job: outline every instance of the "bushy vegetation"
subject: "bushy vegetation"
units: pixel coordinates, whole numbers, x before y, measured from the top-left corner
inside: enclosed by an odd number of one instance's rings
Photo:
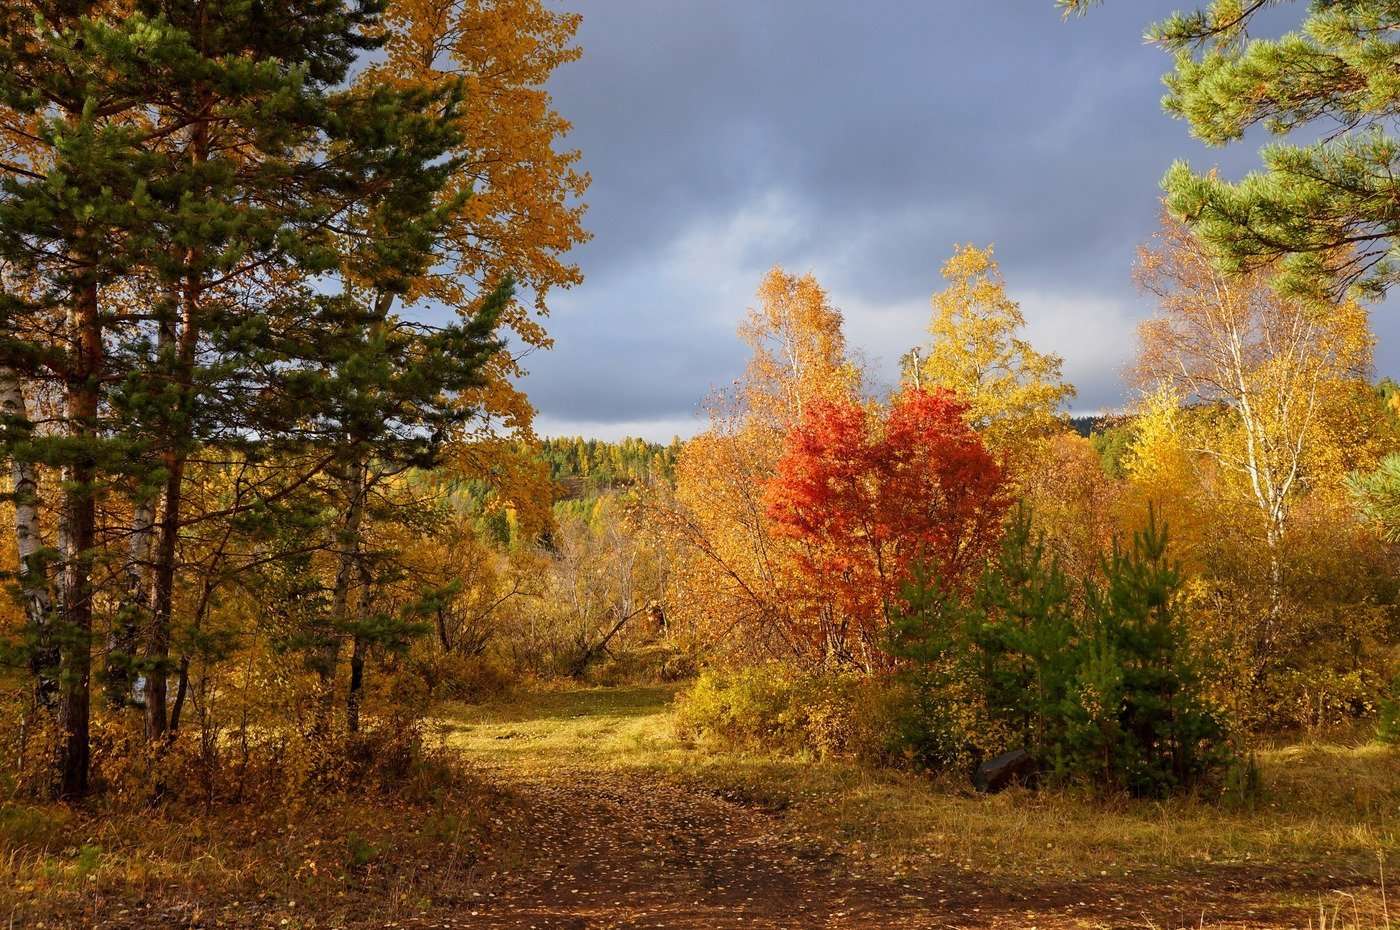
[[[1151,521],[1129,548],[1106,556],[1102,581],[1076,593],[1023,510],[1011,523],[999,553],[967,596],[951,594],[931,575],[923,574],[905,590],[904,606],[892,625],[889,653],[902,662],[897,671],[885,676],[799,670],[773,662],[726,673],[706,672],[678,703],[677,726],[683,735],[702,736],[732,746],[844,755],[879,764],[908,764],[928,770],[967,770],[977,762],[1013,749],[1028,750],[1045,780],[1155,796],[1219,781],[1233,757],[1226,722],[1207,699],[1198,647],[1193,648],[1180,613],[1180,575],[1168,560],[1165,533]]]
[[[1049,777],[1151,796],[1193,786],[1219,772],[1229,758],[1225,723],[1207,701],[1197,649],[1193,650],[1180,608],[1180,574],[1168,559],[1166,533],[1150,520],[1128,548],[1105,557],[1102,582],[1091,581],[1077,594],[1023,511],[1011,522],[999,553],[968,598],[961,602],[926,584],[908,596],[909,608],[894,622],[892,652],[911,661],[902,674],[911,681],[921,708],[937,709],[908,736],[919,760],[938,765],[1025,748]]]
[[[725,672],[708,670],[677,700],[674,721],[679,736],[733,749],[808,752],[820,757],[847,757],[873,764],[888,762],[898,750],[893,727],[900,698],[887,681],[854,673],[832,674],[800,671],[776,662]]]
[[[1381,700],[1377,717],[1377,736],[1383,742],[1394,744],[1400,744],[1400,674],[1392,681],[1387,693]]]

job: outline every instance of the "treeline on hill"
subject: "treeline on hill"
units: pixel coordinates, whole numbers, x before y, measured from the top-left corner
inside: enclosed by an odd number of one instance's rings
[[[530,0],[456,0],[449,2],[219,4],[7,2],[0,15],[0,441],[11,479],[4,556],[14,594],[3,614],[3,708],[0,712],[5,791],[79,799],[97,786],[135,798],[282,797],[304,786],[347,785],[378,766],[414,762],[422,700],[435,661],[471,647],[472,624],[505,596],[475,584],[497,570],[457,492],[472,480],[487,484],[512,523],[540,529],[548,523],[549,481],[536,457],[521,454],[533,412],[514,382],[522,370],[504,344],[546,345],[539,319],[551,291],[582,279],[561,256],[583,237],[577,153],[558,146],[567,128],[542,88],[552,71],[576,57],[577,18]]]
[[[682,445],[678,438],[664,445],[637,438],[625,438],[615,443],[578,437],[543,438],[537,444],[538,455],[548,464],[551,479],[560,484],[562,497],[587,498],[608,491],[631,487],[641,487],[655,482],[670,483],[674,482],[674,469]]]

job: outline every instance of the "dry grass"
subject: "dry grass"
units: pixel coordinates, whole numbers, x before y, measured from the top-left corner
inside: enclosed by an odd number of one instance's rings
[[[915,775],[875,771],[839,762],[778,755],[722,753],[685,744],[673,735],[668,705],[675,689],[656,687],[525,694],[507,704],[446,708],[447,739],[483,765],[508,768],[526,776],[557,772],[559,765],[647,770],[768,811],[782,811],[786,828],[797,841],[832,843],[857,858],[876,860],[899,875],[952,868],[990,876],[1009,887],[1096,881],[1128,886],[1167,881],[1268,887],[1272,899],[1316,916],[1321,893],[1330,928],[1344,920],[1329,892],[1375,884],[1379,863],[1400,861],[1400,751],[1361,741],[1315,741],[1260,751],[1263,796],[1249,807],[1182,798],[1163,802],[1097,799],[1081,793],[1011,791],[995,796],[976,795],[955,779],[934,783]]]
[[[483,885],[475,867],[482,845],[501,843],[499,821],[491,816],[498,800],[464,785],[450,785],[428,796],[409,800],[397,795],[337,796],[318,801],[270,799],[260,804],[207,808],[167,805],[139,811],[100,805],[77,811],[53,805],[0,805],[0,927],[101,928],[149,927],[314,928],[385,925],[386,921],[447,908],[454,911]]]
[[[485,774],[523,787],[520,797],[506,797],[467,778],[414,797],[388,793],[238,807],[69,810],[50,806],[0,805],[0,926],[32,927],[367,927],[431,917],[433,926],[470,925],[469,903],[491,889],[482,854],[510,868],[516,811],[529,803],[529,782],[615,772],[667,781],[777,815],[772,823],[794,846],[838,849],[850,867],[914,882],[921,876],[974,875],[1012,893],[1134,896],[1162,889],[1215,890],[1267,913],[1288,913],[1288,926],[1336,930],[1383,930],[1391,925],[1376,882],[1380,864],[1400,861],[1400,752],[1356,740],[1314,741],[1261,751],[1262,797],[1250,808],[1185,799],[1154,803],[1053,792],[977,796],[962,785],[810,758],[716,752],[677,740],[669,718],[675,686],[530,691],[490,705],[442,707],[437,735]],[[1261,916],[1252,926],[1280,926]]]

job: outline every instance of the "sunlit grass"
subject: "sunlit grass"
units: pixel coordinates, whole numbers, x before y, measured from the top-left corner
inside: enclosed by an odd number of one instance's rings
[[[500,704],[444,709],[445,737],[479,765],[508,767],[522,775],[546,775],[562,766],[643,771],[686,782],[740,803],[783,814],[783,828],[800,839],[832,843],[903,872],[950,866],[985,873],[1009,882],[1109,879],[1134,881],[1184,874],[1254,874],[1264,871],[1307,877],[1309,886],[1374,881],[1381,856],[1392,862],[1400,848],[1400,753],[1376,744],[1311,742],[1260,751],[1258,758],[1264,790],[1257,802],[1245,807],[1187,798],[1160,802],[1096,798],[1085,792],[1012,790],[992,797],[975,794],[958,778],[937,780],[813,758],[719,751],[685,744],[672,731],[669,706],[674,687],[558,691],[524,695]]]
[[[474,892],[473,858],[486,846],[498,847],[497,865],[516,861],[507,846],[523,839],[498,825],[532,804],[533,783],[588,787],[599,782],[644,791],[648,779],[663,779],[747,807],[795,846],[840,850],[844,869],[912,880],[937,874],[971,876],[1005,890],[1131,896],[1169,885],[1195,890],[1240,883],[1253,903],[1299,915],[1287,925],[1372,930],[1389,926],[1375,884],[1383,861],[1395,872],[1400,850],[1400,752],[1359,740],[1313,741],[1261,750],[1262,796],[1248,808],[1183,798],[1157,804],[1061,791],[977,795],[959,778],[937,780],[804,756],[733,752],[688,744],[673,732],[670,707],[676,686],[528,691],[489,705],[442,705],[436,715],[439,736],[489,782],[499,781],[506,793],[471,784],[411,806],[382,797],[344,798],[308,810],[164,808],[77,812],[49,805],[0,804],[0,918],[45,900],[52,911],[88,921],[158,899],[182,914],[251,914],[289,928],[318,925],[310,916],[382,907],[385,914],[409,914]]]

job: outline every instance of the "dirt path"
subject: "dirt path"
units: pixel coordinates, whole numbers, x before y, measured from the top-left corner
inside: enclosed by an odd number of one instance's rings
[[[712,797],[693,788],[634,773],[606,777],[571,770],[565,777],[512,782],[509,789],[530,809],[511,829],[512,840],[478,863],[475,877],[485,891],[476,914],[480,927],[594,930],[605,928],[703,928],[1186,927],[1284,927],[1291,916],[1270,908],[1259,898],[1263,881],[1244,874],[1203,883],[1184,880],[1143,888],[1081,882],[1012,891],[965,873],[952,872],[931,878],[894,879],[831,851],[794,843],[782,831],[779,817]],[[1279,891],[1276,877],[1267,891]]]
[[[607,928],[847,928],[1276,927],[1305,925],[1296,912],[1287,917],[1265,905],[1263,891],[1277,895],[1279,878],[1214,871],[1208,879],[1186,876],[1149,887],[1118,885],[1109,880],[1010,889],[966,872],[946,871],[931,876],[894,878],[876,862],[861,862],[832,849],[794,840],[781,815],[720,798],[698,786],[650,772],[597,766],[595,754],[570,752],[580,733],[588,735],[591,715],[586,712],[477,728],[467,755],[504,796],[513,815],[500,828],[500,845],[477,862],[472,877],[475,894],[470,927],[588,930]],[[616,735],[616,725],[603,725],[594,742]]]

